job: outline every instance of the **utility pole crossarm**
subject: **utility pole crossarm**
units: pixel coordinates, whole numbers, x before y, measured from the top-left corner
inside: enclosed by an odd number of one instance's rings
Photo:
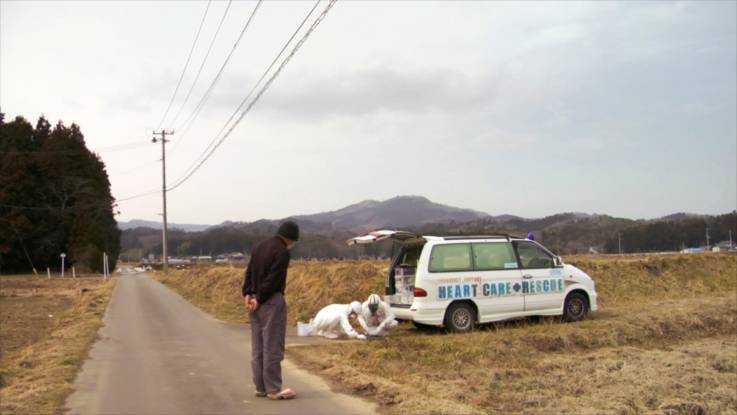
[[[162,215],[163,219],[162,236],[162,257],[163,269],[165,273],[168,271],[168,261],[167,238],[167,210],[166,187],[166,156],[165,145],[170,141],[166,139],[166,135],[174,135],[173,131],[169,132],[163,129],[159,132],[153,131],[154,137],[151,142],[156,143],[160,140],[162,148],[162,188],[163,210]],[[156,135],[160,135],[160,139]]]

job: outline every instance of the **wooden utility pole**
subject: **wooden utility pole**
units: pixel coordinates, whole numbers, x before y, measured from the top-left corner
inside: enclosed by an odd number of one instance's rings
[[[156,143],[161,140],[162,152],[162,187],[163,209],[162,218],[163,216],[162,239],[162,251],[163,269],[165,273],[168,271],[168,261],[167,238],[167,210],[166,187],[166,160],[165,145],[170,141],[166,139],[166,135],[173,135],[173,130],[171,133],[163,129],[159,132],[153,131],[154,137],[151,142]],[[160,139],[156,136],[161,135]]]

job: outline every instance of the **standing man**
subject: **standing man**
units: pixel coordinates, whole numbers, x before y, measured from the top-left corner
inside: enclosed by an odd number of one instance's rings
[[[258,244],[253,250],[245,275],[245,279],[242,291],[245,303],[250,313],[252,336],[252,368],[257,397],[267,397],[272,400],[291,399],[297,396],[291,389],[282,389],[281,362],[284,357],[287,313],[284,295],[288,267],[291,256],[289,250],[299,240],[299,226],[290,220],[281,224],[275,236]]]

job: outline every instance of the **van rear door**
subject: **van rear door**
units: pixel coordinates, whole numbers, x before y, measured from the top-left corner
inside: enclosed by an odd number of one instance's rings
[[[397,306],[405,308],[409,308],[413,301],[415,276],[417,269],[417,260],[426,240],[421,236],[410,232],[389,230],[378,230],[365,235],[353,238],[346,241],[349,246],[363,244],[372,244],[384,240],[391,239],[400,243],[403,247],[390,265],[386,282],[385,300],[393,307]]]
[[[420,243],[426,241],[420,236],[411,232],[388,230],[377,230],[366,235],[352,238],[346,241],[346,244],[350,246],[360,244],[371,244],[388,239],[392,239],[404,243]]]

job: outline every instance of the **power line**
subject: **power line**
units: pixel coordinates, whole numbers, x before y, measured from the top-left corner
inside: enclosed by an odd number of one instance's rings
[[[118,203],[156,194],[160,193],[161,189],[156,189],[118,199],[114,199],[110,202],[103,202],[69,206],[69,209],[79,209],[98,206],[103,207],[117,204]],[[23,206],[0,203],[0,207],[5,208],[12,209],[35,210],[39,210],[43,211],[50,210],[59,210],[59,207],[47,206]]]
[[[163,117],[162,118],[157,129],[163,124],[169,112],[177,94],[191,59],[194,50],[198,40],[207,15],[212,0],[209,0],[207,4],[205,11],[202,18],[193,43],[181,74],[173,94],[168,105]]]
[[[170,125],[175,125],[190,96],[195,87],[215,42],[230,8],[233,0],[229,0],[227,6],[219,23],[215,33],[211,41],[207,51],[200,66],[193,82],[185,98],[173,120]]]
[[[283,46],[280,51],[260,77],[246,96],[225,123],[221,129],[213,138],[208,145],[189,167],[185,172],[184,176],[187,176],[183,179],[178,179],[173,187],[171,188],[172,190],[181,184],[178,182],[188,179],[196,168],[198,161],[205,156],[210,149],[215,143],[217,139],[227,127],[227,126],[235,117],[265,78],[269,72],[277,62],[289,45],[299,32],[309,18],[316,9],[321,0],[317,0],[313,6]]]
[[[244,105],[257,86],[264,78],[268,72],[273,66],[276,60],[272,63],[264,74],[242,102],[231,117],[216,136],[205,151],[205,156],[191,168],[188,173],[167,190],[170,191],[175,189],[180,186],[190,178],[209,158],[214,152],[229,136],[235,128],[270,86],[286,65],[306,41],[311,34],[324,19],[326,15],[333,6],[337,0],[329,0],[329,3],[304,34],[301,39],[297,42],[288,56],[284,59],[276,70],[249,104],[227,131],[218,141],[217,138],[227,126],[227,125]],[[295,32],[282,49],[277,58],[281,55],[318,5],[321,0],[318,0]]]
[[[238,37],[225,60],[219,70],[217,74],[193,111],[181,125],[184,126],[184,130],[180,135],[180,139],[175,142],[171,151],[174,151],[187,133],[199,114],[204,105],[208,100],[213,89],[219,80],[224,70],[252,21],[263,0],[259,0],[251,13]]]
[[[126,151],[143,147],[148,146],[149,142],[147,141],[142,141],[140,142],[135,142],[110,146],[88,149],[91,152],[109,152]],[[0,151],[0,155],[9,154],[82,154],[78,151],[68,150],[31,150],[27,151],[23,150],[13,150],[9,151]]]

